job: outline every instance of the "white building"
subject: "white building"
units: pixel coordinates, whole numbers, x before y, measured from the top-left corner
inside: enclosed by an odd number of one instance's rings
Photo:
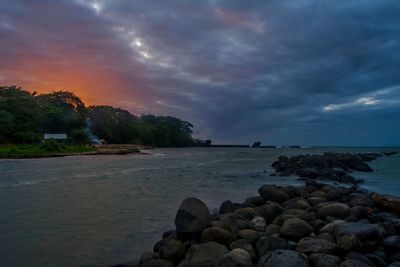
[[[47,140],[51,139],[58,140],[66,140],[67,138],[67,134],[63,133],[57,134],[51,134],[45,133],[44,135],[44,139]]]

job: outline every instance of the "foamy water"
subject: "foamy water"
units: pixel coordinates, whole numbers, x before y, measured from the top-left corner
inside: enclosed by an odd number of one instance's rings
[[[0,160],[0,257],[2,266],[106,266],[130,261],[137,258],[143,251],[152,249],[152,245],[157,241],[163,232],[173,228],[174,215],[181,201],[186,197],[194,196],[203,200],[213,209],[218,208],[220,203],[227,199],[239,202],[250,196],[256,195],[259,186],[266,183],[283,184],[300,184],[295,177],[270,177],[272,161],[281,155],[293,155],[309,153],[321,153],[325,151],[346,152],[363,152],[392,151],[396,149],[368,148],[239,149],[235,148],[192,148],[188,149],[156,149],[145,155],[105,156],[83,156],[47,159],[15,160]],[[354,177],[366,179],[365,189],[396,195],[400,187],[400,155],[381,158],[370,164],[376,171],[372,173],[355,173]]]

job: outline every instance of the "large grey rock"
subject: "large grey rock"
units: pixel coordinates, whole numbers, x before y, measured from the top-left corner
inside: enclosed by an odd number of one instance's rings
[[[287,243],[289,242],[284,239],[277,236],[268,235],[264,236],[261,236],[257,242],[256,243],[256,247],[258,255],[261,256],[265,255],[270,252],[276,250],[280,249],[281,250],[289,249],[289,244]]]
[[[211,221],[210,213],[208,207],[200,200],[196,198],[186,198],[182,203],[176,215],[175,219],[175,223],[177,231],[183,233],[196,233],[200,232],[210,225]]]
[[[228,249],[224,246],[220,244],[214,242],[204,243],[205,244],[194,245],[190,247],[184,259],[178,266],[181,267],[214,267],[215,263],[224,255],[228,253]]]
[[[163,245],[160,250],[160,252],[163,258],[170,261],[174,263],[178,263],[184,258],[186,250],[184,245],[181,241],[173,239],[168,239]]]
[[[266,223],[264,218],[262,217],[256,217],[250,221],[249,227],[254,230],[260,232],[264,232],[266,227]]]
[[[262,257],[261,258],[258,264],[258,267],[307,267],[309,266],[307,258],[305,255],[291,250],[275,250]]]
[[[172,262],[162,259],[155,259],[146,262],[140,265],[142,267],[174,267],[174,264]]]
[[[273,220],[284,212],[284,210],[280,204],[274,202],[270,202],[259,207],[256,207],[255,209],[258,214],[264,218],[267,224],[271,223]]]
[[[301,239],[301,238],[309,236],[313,231],[313,227],[309,224],[303,220],[297,218],[293,218],[285,221],[281,229],[280,233],[283,237],[296,241]]]
[[[249,242],[245,239],[240,239],[235,241],[229,246],[230,251],[231,250],[233,250],[237,248],[242,249],[248,252],[251,256],[254,261],[256,258],[256,253],[253,247],[250,242]]]
[[[251,229],[243,229],[238,232],[238,237],[241,238],[245,239],[251,243],[253,243],[258,239],[259,235],[260,234],[256,231]]]
[[[218,260],[214,266],[217,267],[251,267],[252,265],[252,258],[250,254],[246,251],[242,249],[237,248],[235,249],[234,249],[230,252],[224,255]]]
[[[373,245],[381,241],[382,239],[381,233],[379,231],[378,227],[372,224],[356,222],[357,223],[346,223],[337,225],[337,226],[334,232],[337,242],[339,247],[346,251],[356,250],[363,250],[365,247]]]
[[[315,253],[313,254],[311,254],[308,258],[312,266],[321,267],[337,267],[339,266],[341,262],[341,258],[340,258],[337,256],[325,254]]]
[[[276,186],[272,185],[262,185],[264,186],[260,187],[258,191],[261,196],[262,197],[267,201],[271,201],[279,203],[282,203],[288,200],[289,200],[289,195],[284,191]]]
[[[223,214],[232,212],[239,208],[239,205],[236,204],[229,200],[225,200],[221,205],[219,210],[219,214]]]
[[[211,227],[204,230],[201,235],[201,242],[203,243],[212,242],[212,241],[228,246],[234,241],[235,241],[235,237],[232,233],[225,229],[220,227]]]
[[[289,209],[307,209],[311,207],[307,200],[303,198],[299,197],[297,198],[293,198],[286,201],[282,204],[284,208],[288,210]]]
[[[346,260],[341,263],[340,266],[341,267],[374,267],[372,266],[371,266],[363,262],[358,260],[354,260],[350,259],[351,260]]]
[[[238,214],[234,213],[229,213],[221,216],[219,220],[215,222],[213,222],[213,226],[217,226],[225,229],[235,234],[242,229],[244,229],[248,228],[249,224],[249,220],[246,218]]]
[[[400,252],[400,235],[395,235],[387,237],[384,241],[385,248],[389,251],[394,252]]]
[[[336,244],[329,241],[325,239],[319,239],[306,237],[300,240],[297,245],[296,251],[307,254],[316,253],[330,254],[334,254],[336,252],[337,248]]]
[[[318,210],[318,216],[322,218],[325,218],[329,216],[342,219],[345,218],[350,215],[350,207],[347,205],[342,203],[336,202],[332,203],[322,204],[320,205],[324,205]]]

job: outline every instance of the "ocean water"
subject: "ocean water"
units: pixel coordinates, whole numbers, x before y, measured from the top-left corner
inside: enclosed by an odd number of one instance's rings
[[[319,147],[296,149],[291,148],[271,149],[218,148],[157,149],[149,151],[144,155],[102,156],[80,156],[46,159],[10,160],[0,160],[0,266],[108,266],[119,263],[130,262],[138,258],[143,251],[151,250],[154,243],[158,241],[163,232],[172,229],[175,213],[182,200],[187,197],[199,197],[212,209],[217,209],[221,202],[228,199],[239,202],[250,196],[257,195],[257,188],[265,183],[282,184],[301,184],[296,177],[269,177],[272,172],[271,162],[281,155],[314,154],[326,151],[345,152],[374,152],[400,150],[395,148],[361,148]],[[366,180],[365,189],[387,194],[400,195],[400,154],[389,157],[383,157],[369,164],[375,169],[374,173],[355,173],[352,175]]]

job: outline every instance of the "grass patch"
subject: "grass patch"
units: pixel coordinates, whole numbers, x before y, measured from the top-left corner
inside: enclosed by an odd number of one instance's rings
[[[35,144],[13,145],[0,145],[0,158],[26,158],[47,157],[51,157],[68,155],[73,154],[80,154],[94,152],[98,150],[95,148],[90,146],[68,145],[61,144],[57,145],[51,144]]]

